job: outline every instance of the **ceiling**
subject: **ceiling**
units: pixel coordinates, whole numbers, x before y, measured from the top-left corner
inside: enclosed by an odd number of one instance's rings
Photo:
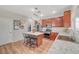
[[[38,8],[39,12],[40,10],[41,12],[44,16],[41,18],[51,17],[55,17],[60,15],[61,16],[62,16],[65,10],[71,8],[71,6],[69,5],[5,5],[1,6],[0,4],[0,9],[6,10],[6,11],[17,14],[22,15],[28,17],[32,17],[33,16],[32,11],[33,8]],[[52,11],[56,11],[57,12],[53,14]]]

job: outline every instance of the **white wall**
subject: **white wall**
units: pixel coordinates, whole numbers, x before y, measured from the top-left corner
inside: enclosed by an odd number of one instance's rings
[[[79,32],[75,31],[77,30],[75,25],[76,19],[76,18],[78,15],[78,6],[76,5],[77,6],[73,6],[72,10],[70,11],[72,11],[71,18],[72,22],[71,20],[72,25],[73,35],[73,39],[77,42],[79,42]]]
[[[25,21],[26,19],[24,26],[25,26],[24,29],[14,30],[13,29],[13,22],[14,18],[0,17],[0,45],[12,42],[23,39],[23,34],[21,33],[27,32],[27,30],[28,22],[26,18]]]
[[[7,43],[12,42],[12,19],[10,18],[6,18],[0,17],[0,45]]]
[[[23,19],[25,20],[24,27],[24,29],[14,30],[13,31],[13,41],[16,41],[24,39],[23,34],[24,33],[28,31],[28,23],[27,18]]]
[[[74,18],[74,22],[75,26],[74,24],[75,28],[74,26],[75,36],[74,34],[76,41],[77,42],[79,43],[79,31],[76,27],[76,23],[75,25],[76,21],[76,18],[79,17],[79,6],[76,7],[76,12],[74,13],[76,13]]]
[[[27,22],[27,17],[14,13],[10,12],[6,10],[0,9],[0,45],[1,45],[12,42],[22,39],[23,39],[22,33],[27,31],[27,28],[28,24],[27,26],[28,20]],[[19,17],[20,17],[26,20],[25,23],[25,28],[22,30],[13,30],[13,20]]]

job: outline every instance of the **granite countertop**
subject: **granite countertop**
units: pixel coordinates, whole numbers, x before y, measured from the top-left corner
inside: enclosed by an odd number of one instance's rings
[[[43,34],[42,32],[27,32],[27,34],[33,35],[37,36]]]

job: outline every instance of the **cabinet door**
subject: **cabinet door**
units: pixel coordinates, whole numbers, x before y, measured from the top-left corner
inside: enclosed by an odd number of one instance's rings
[[[46,20],[42,20],[42,26],[46,26],[47,21]]]
[[[52,25],[52,19],[47,19],[47,25]]]
[[[53,42],[56,38],[58,34],[57,32],[51,32],[50,36],[50,40],[53,40]]]
[[[39,46],[43,44],[43,41],[44,35],[39,35],[37,38],[36,43],[37,41],[36,45],[37,43],[37,46]]]
[[[42,26],[52,25],[52,19],[44,19],[46,20],[42,20]]]
[[[56,26],[58,27],[62,27],[63,25],[63,17],[58,17],[56,20]]]
[[[66,11],[65,10],[63,19],[64,25],[64,27],[70,27],[71,25],[71,11],[69,10],[70,11]]]

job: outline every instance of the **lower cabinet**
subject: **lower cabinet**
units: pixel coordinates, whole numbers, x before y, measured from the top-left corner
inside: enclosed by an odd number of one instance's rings
[[[51,32],[49,37],[51,41],[52,39],[54,41],[56,38],[58,34],[57,32]]]
[[[42,45],[43,41],[44,35],[40,35],[37,37],[36,44],[38,46]]]

